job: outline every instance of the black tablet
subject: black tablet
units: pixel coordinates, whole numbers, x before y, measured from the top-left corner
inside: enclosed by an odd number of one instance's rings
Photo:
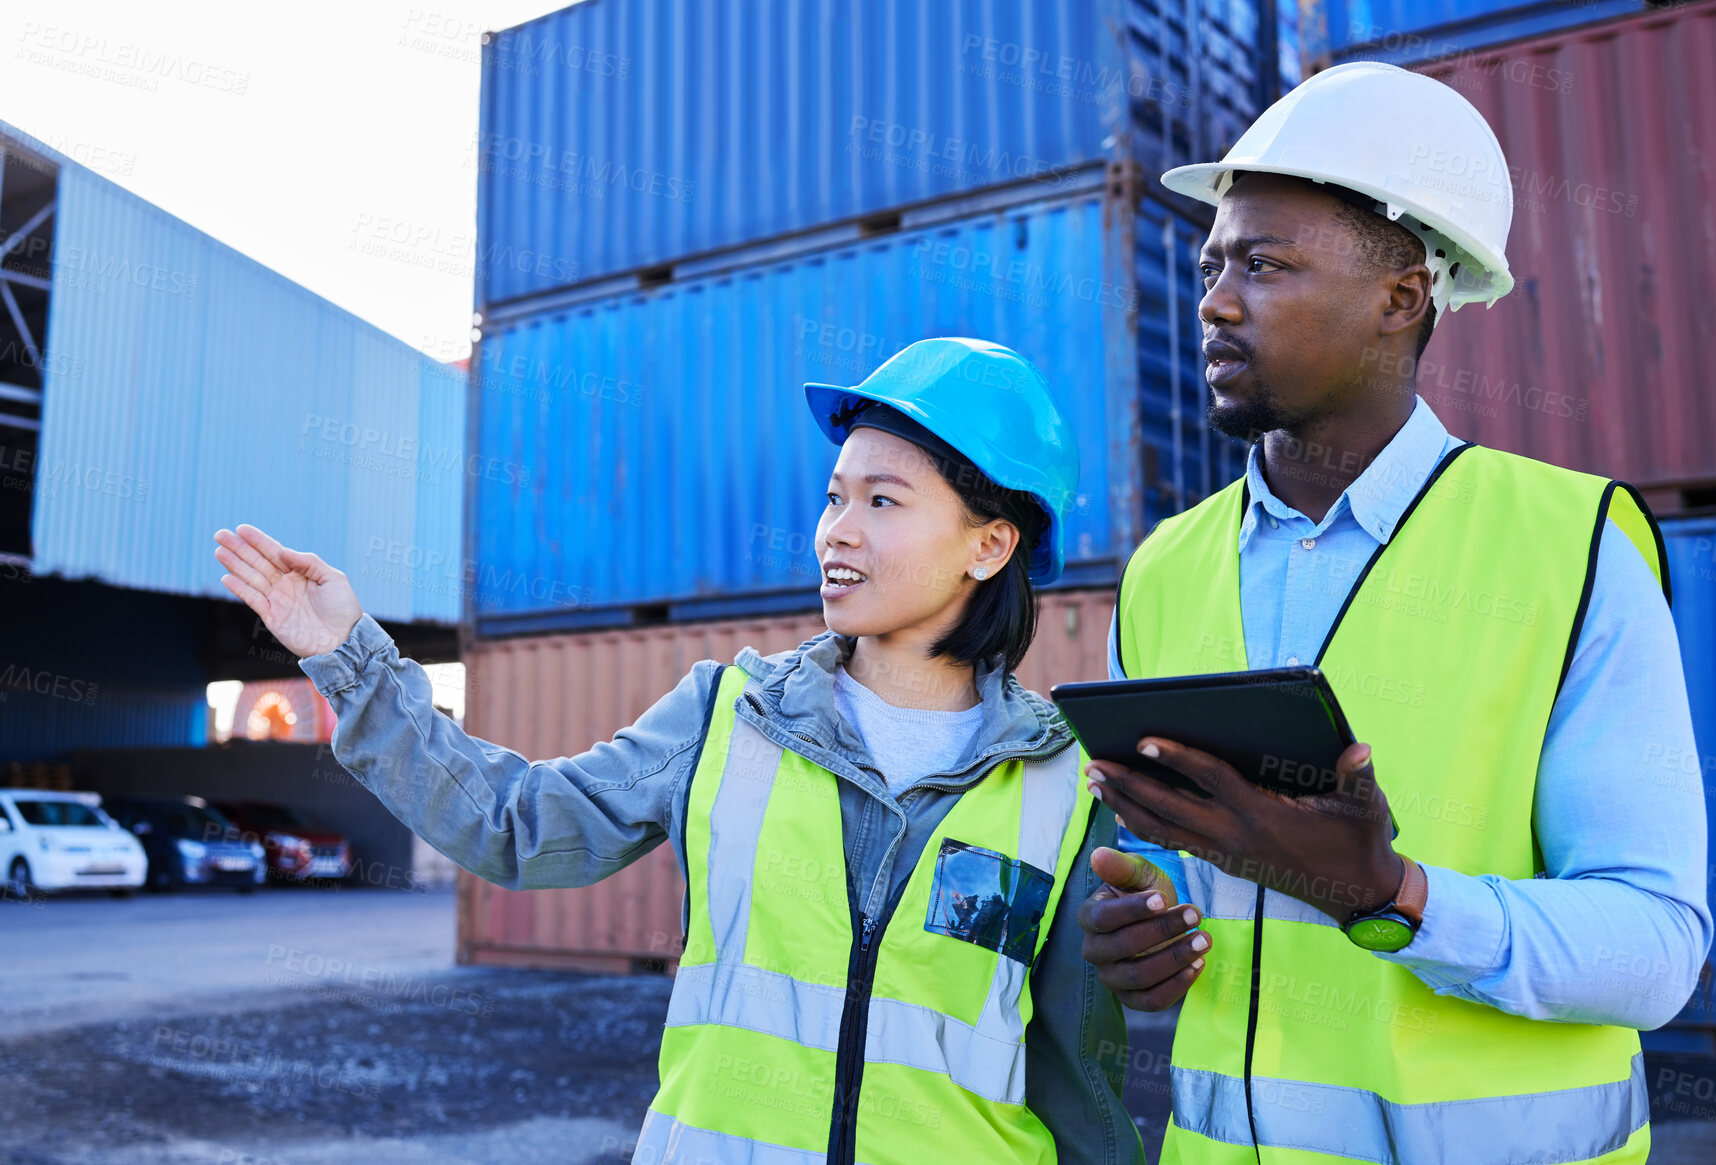
[[[1060,684],[1049,693],[1091,758],[1112,761],[1156,777],[1173,786],[1201,792],[1190,780],[1137,752],[1137,741],[1148,734],[1173,740],[1220,757],[1253,783],[1295,797],[1334,790],[1337,757],[1355,741],[1325,676],[1315,667],[1290,667],[1221,674]]]

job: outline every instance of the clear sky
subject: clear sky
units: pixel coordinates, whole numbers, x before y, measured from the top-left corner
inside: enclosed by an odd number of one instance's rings
[[[291,6],[194,3],[189,0],[12,0],[0,6],[0,117],[199,228],[418,348],[447,361],[469,354],[474,234],[480,38],[483,31],[505,28],[568,5],[552,0],[437,0],[413,5],[384,0],[304,0]],[[445,263],[448,253],[466,253],[465,262]]]

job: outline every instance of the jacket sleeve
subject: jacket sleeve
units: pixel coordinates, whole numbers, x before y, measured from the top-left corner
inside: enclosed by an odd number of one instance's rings
[[[1101,885],[1090,870],[1090,854],[1100,845],[1114,846],[1116,823],[1111,809],[1098,805],[1057,907],[1047,940],[1032,973],[1033,1017],[1027,1029],[1026,1104],[1053,1135],[1062,1165],[1145,1165],[1144,1151],[1136,1126],[1121,1100],[1129,1056],[1127,1029],[1120,1003],[1097,979],[1096,970],[1082,957],[1082,931],[1076,918],[1080,906]]]
[[[703,660],[634,724],[578,756],[539,761],[471,736],[433,706],[430,680],[418,663],[401,658],[392,639],[366,614],[340,648],[299,661],[302,669],[331,704],[338,718],[333,740],[334,757],[413,832],[462,868],[509,890],[585,886],[618,871],[671,836],[683,869],[683,792],[695,764],[721,665]]]
[[[1671,1020],[1694,993],[1713,936],[1708,898],[1705,793],[1675,626],[1658,582],[1630,540],[1611,521],[1603,531],[1595,579],[1575,655],[1553,708],[1538,771],[1534,823],[1545,866],[1543,877],[1516,880],[1425,866],[1430,888],[1422,927],[1408,947],[1383,958],[1406,966],[1434,991],[1533,1019],[1654,1029]],[[1481,830],[1487,809],[1450,802],[1446,811],[1469,814]]]

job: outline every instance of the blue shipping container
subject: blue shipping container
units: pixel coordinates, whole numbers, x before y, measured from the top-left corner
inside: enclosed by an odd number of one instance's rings
[[[1299,0],[1299,25],[1303,58],[1308,66],[1319,68],[1354,60],[1375,60],[1404,65],[1434,60],[1642,11],[1648,6],[1641,0],[1541,0],[1507,3],[1496,0]]]
[[[206,735],[208,665],[201,652],[210,616],[205,603],[193,599],[39,578],[9,565],[0,569],[0,746],[0,762],[66,761],[77,747],[184,746],[202,743]]]
[[[1716,778],[1716,516],[1664,522],[1663,532],[1669,560],[1674,614],[1698,747],[1698,757],[1663,759],[1668,768],[1704,783],[1707,815],[1716,807],[1716,791],[1710,786]],[[1707,963],[1697,992],[1679,1019],[1683,1023],[1716,1027],[1716,969]],[[1711,884],[1716,891],[1716,865],[1712,866]],[[1712,836],[1716,836],[1716,819],[1711,820]]]
[[[201,747],[207,744],[208,700],[206,686],[175,690],[115,688],[98,685],[73,689],[63,687],[44,694],[28,691],[6,691],[3,705],[5,724],[0,734],[0,762],[68,764],[77,749],[137,747]],[[0,685],[8,682],[7,673],[21,670],[15,664],[0,673]],[[7,783],[0,772],[0,784]]]
[[[250,521],[290,545],[312,549],[350,574],[366,609],[381,619],[456,623],[460,609],[459,546],[464,477],[484,469],[466,460],[464,371],[441,364],[1,122],[0,137],[13,177],[50,175],[51,251],[23,251],[24,266],[48,284],[48,323],[40,357],[40,426],[32,449],[0,425],[0,456],[11,473],[33,474],[30,566],[34,573],[228,601],[212,552],[214,530]],[[445,575],[425,580],[401,565],[426,560],[449,565]]]
[[[686,257],[989,187],[1022,186],[1017,202],[1054,194],[1066,171],[1131,160],[1153,174],[1180,162],[1220,157],[1257,109],[1257,5],[1247,0],[729,0],[589,0],[485,39],[479,148],[477,305],[486,308],[563,287],[664,265]]]
[[[818,571],[811,541],[836,451],[816,430],[801,391],[805,381],[856,383],[895,351],[925,336],[968,335],[1010,344],[1041,367],[1082,442],[1081,494],[1068,525],[1068,583],[1105,584],[1153,521],[1232,478],[1243,462],[1224,438],[1211,453],[1202,425],[1204,397],[1196,306],[1201,290],[1193,257],[1206,232],[1147,201],[1133,218],[1098,189],[1055,200],[943,220],[860,244],[827,249],[495,323],[481,341],[476,383],[479,453],[486,462],[514,466],[513,481],[477,480],[469,554],[483,569],[471,614],[481,635],[506,634],[629,621],[639,605],[663,604],[670,619],[814,605]]]

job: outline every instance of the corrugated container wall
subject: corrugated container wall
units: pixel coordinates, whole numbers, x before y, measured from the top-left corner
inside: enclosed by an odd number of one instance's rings
[[[467,731],[533,758],[576,755],[635,721],[703,658],[730,662],[745,645],[767,654],[793,647],[825,630],[819,615],[801,615],[523,638],[480,644],[467,659]],[[664,844],[622,872],[594,886],[575,890],[509,892],[463,872],[459,874],[458,961],[626,971],[635,960],[664,961],[678,957],[683,883],[670,845]],[[1106,678],[1107,627],[1113,610],[1112,591],[1056,592],[1043,599],[1037,638],[1017,674],[1026,687],[1045,692],[1053,683]]]
[[[864,217],[974,189],[1032,182],[1042,175],[1130,158],[1156,173],[1177,161],[1219,156],[1255,114],[1257,8],[1246,0],[756,0],[589,0],[488,38],[483,51],[478,220],[478,306],[484,307],[756,240]]]
[[[1484,49],[1509,41],[1551,33],[1605,19],[1637,13],[1647,6],[1642,0],[1528,0],[1524,3],[1493,0],[1299,0],[1299,23],[1305,63],[1315,69],[1354,60],[1377,60],[1406,65],[1467,51]]]
[[[45,694],[31,691],[7,691],[5,703],[5,728],[0,733],[0,762],[69,762],[75,748],[202,747],[208,743],[208,701],[205,687],[179,691],[101,690],[99,685],[75,681],[56,685]],[[63,678],[55,674],[42,682],[51,684]]]
[[[211,553],[213,531],[248,520],[291,545],[310,546],[350,574],[366,609],[383,619],[453,623],[459,618],[466,378],[8,126],[0,125],[0,136],[58,165],[50,296],[32,522],[34,573],[93,579],[117,586],[228,599]],[[407,561],[436,567],[412,572]]]
[[[1570,467],[1625,479],[1640,486],[1659,513],[1716,502],[1716,370],[1708,356],[1716,346],[1716,168],[1710,164],[1716,124],[1716,4],[1700,3],[1422,68],[1467,95],[1495,129],[1508,159],[1516,210],[1507,248],[1516,290],[1492,308],[1467,307],[1438,327],[1418,374],[1419,388],[1457,435]],[[1500,194],[1500,187],[1466,171],[1466,160],[1453,155],[1441,161],[1449,193]]]
[[[1716,837],[1716,747],[1716,517],[1702,517],[1662,523],[1673,591],[1673,614],[1678,634],[1698,748],[1697,757],[1660,757],[1661,769],[1670,779],[1703,780],[1712,836]],[[1708,961],[1697,993],[1681,1016],[1682,1021],[1716,1025],[1716,978]],[[1716,890],[1716,865],[1712,865],[1710,879],[1712,890]]]
[[[480,344],[478,448],[485,462],[508,470],[476,480],[472,558],[484,565],[472,605],[479,635],[505,634],[629,620],[623,608],[665,603],[669,618],[708,617],[785,604],[814,608],[817,568],[810,543],[837,450],[815,428],[801,388],[806,381],[855,383],[900,348],[927,335],[971,335],[1010,345],[1041,368],[1082,444],[1079,494],[1067,526],[1068,585],[1104,583],[1155,519],[1180,509],[1175,481],[1196,493],[1206,488],[1196,304],[1201,291],[1192,257],[1205,232],[1151,202],[1129,212],[1098,189],[1032,205],[932,222],[865,242],[492,324]],[[1179,377],[1179,423],[1174,422],[1173,374]]]
[[[77,748],[166,748],[208,745],[208,692],[201,687],[186,691],[97,691],[88,697],[64,695],[39,695],[33,691],[9,691],[5,705],[6,730],[0,733],[0,760],[66,762],[73,753],[68,741],[76,741]],[[75,694],[91,690],[91,684],[71,687]]]

